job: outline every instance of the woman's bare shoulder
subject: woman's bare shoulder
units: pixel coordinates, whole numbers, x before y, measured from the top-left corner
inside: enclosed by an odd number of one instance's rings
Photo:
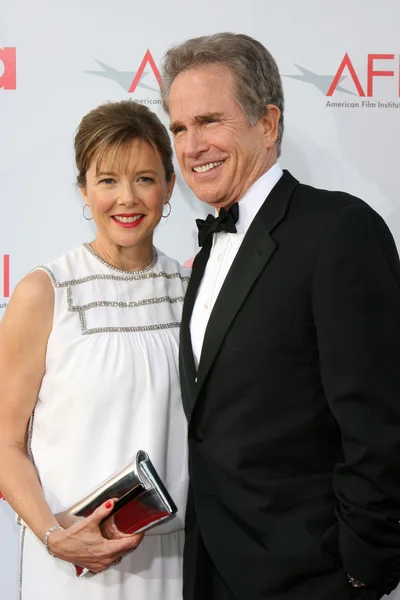
[[[17,285],[11,297],[3,318],[5,324],[11,322],[18,327],[25,326],[27,321],[32,325],[36,322],[40,322],[42,326],[50,322],[53,314],[54,302],[54,288],[49,276],[44,270],[34,270],[24,277]]]

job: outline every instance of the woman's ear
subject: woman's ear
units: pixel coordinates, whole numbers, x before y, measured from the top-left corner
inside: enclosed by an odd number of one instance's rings
[[[167,194],[165,202],[165,204],[169,201],[172,195],[173,190],[175,185],[176,180],[176,176],[174,172],[171,177],[171,179],[167,184]]]
[[[79,187],[80,191],[81,194],[85,203],[88,204],[87,190],[87,186],[85,185],[86,186],[81,186]]]

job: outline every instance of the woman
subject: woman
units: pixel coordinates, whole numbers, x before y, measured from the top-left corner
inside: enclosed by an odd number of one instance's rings
[[[83,118],[74,141],[79,186],[84,200],[84,215],[97,225],[96,239],[29,273],[17,286],[0,327],[0,488],[22,523],[21,556],[21,599],[26,600],[95,600],[178,600],[181,596],[181,559],[183,547],[183,518],[187,487],[186,425],[181,406],[178,378],[178,336],[181,311],[189,271],[153,247],[153,233],[163,214],[170,211],[169,201],[175,181],[170,141],[165,127],[145,106],[129,101],[101,105]],[[102,535],[99,524],[113,510],[112,498],[89,517],[62,530],[54,515],[75,503],[129,461],[140,448],[147,451],[178,507],[178,515],[143,534],[124,536],[110,528]],[[70,563],[81,565],[94,573],[78,579]]]

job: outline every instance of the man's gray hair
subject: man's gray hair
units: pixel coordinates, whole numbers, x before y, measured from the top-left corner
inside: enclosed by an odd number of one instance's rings
[[[247,35],[224,32],[190,39],[176,46],[171,47],[165,55],[162,67],[162,76],[163,84],[161,94],[162,104],[167,113],[171,86],[174,80],[181,72],[202,66],[214,64],[221,64],[230,68],[235,78],[235,88],[233,92],[237,101],[248,118],[249,123],[253,126],[267,112],[267,105],[271,104],[277,106],[281,113],[277,143],[278,157],[280,152],[284,126],[284,98],[281,79],[276,62],[270,53],[261,43]]]

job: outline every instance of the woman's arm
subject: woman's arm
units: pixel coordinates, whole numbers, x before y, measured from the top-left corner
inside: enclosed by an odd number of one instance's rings
[[[46,501],[36,470],[27,454],[27,440],[29,421],[35,405],[45,370],[46,348],[52,325],[54,298],[54,290],[47,274],[42,271],[35,271],[23,279],[15,290],[0,325],[0,488],[5,498],[17,513],[42,542],[49,527],[59,525]],[[101,571],[125,553],[137,547],[143,536],[130,536],[117,540],[105,540],[100,532],[99,524],[112,510],[113,502],[107,508],[103,505],[90,517],[63,531],[54,531],[49,538],[49,548],[60,558],[84,566],[95,572]]]
[[[20,282],[11,299],[0,325],[0,488],[7,501],[42,541],[47,530],[57,522],[46,502],[35,468],[27,456],[27,436],[30,417],[34,409],[45,368],[45,359],[47,343],[52,326],[54,291],[47,274],[42,271],[35,271]]]

